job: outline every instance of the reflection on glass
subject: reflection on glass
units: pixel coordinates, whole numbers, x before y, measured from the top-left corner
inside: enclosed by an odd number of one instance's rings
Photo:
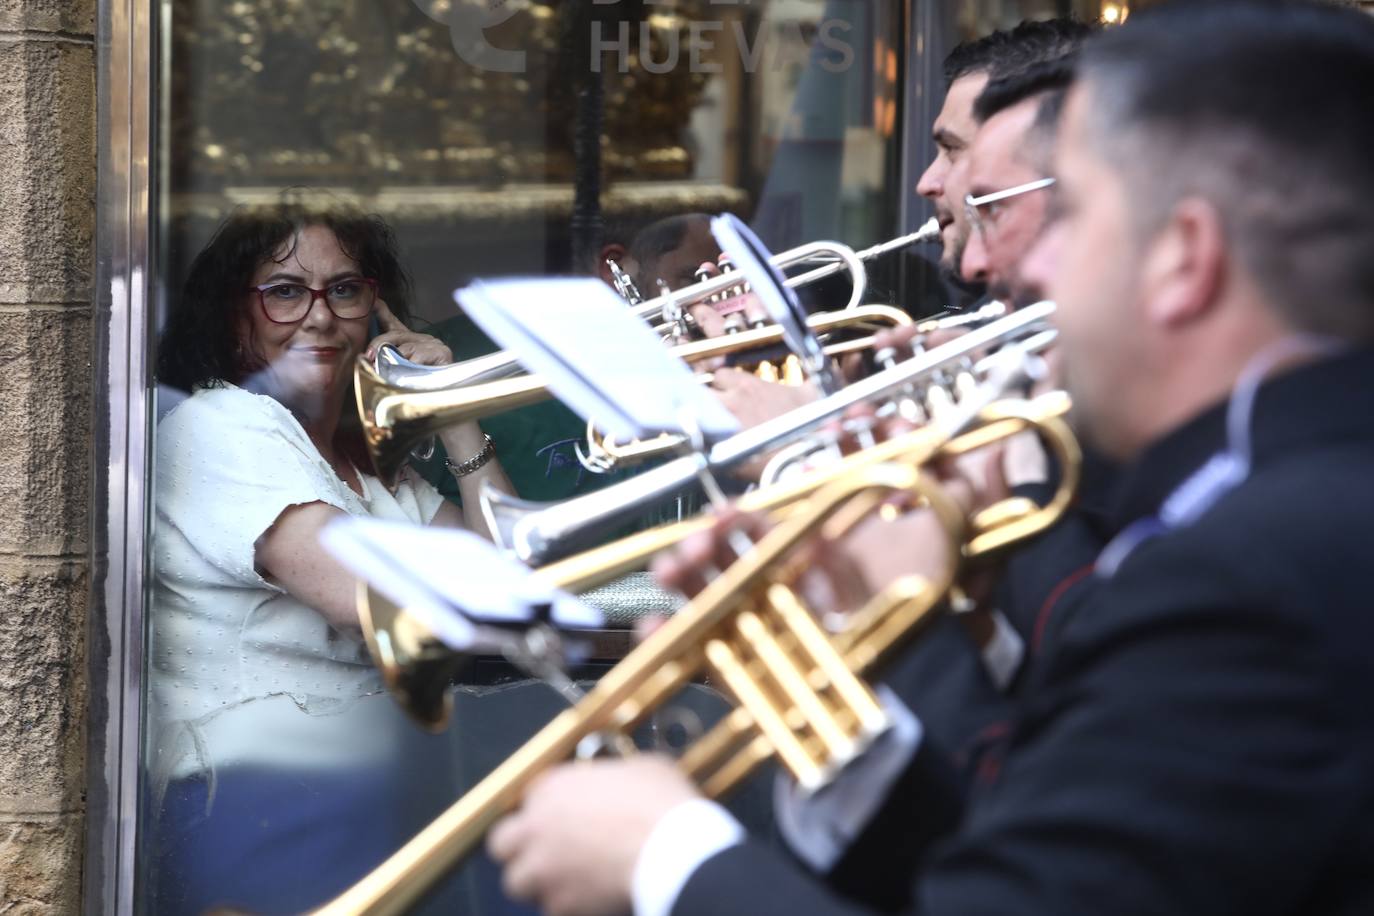
[[[353,361],[375,340],[389,339],[413,358],[448,359],[438,340],[402,330],[409,312],[407,285],[387,226],[373,217],[281,207],[235,214],[196,259],[161,341],[158,369],[170,406],[157,427],[155,570],[150,621],[149,783],[160,839],[150,898],[160,912],[197,912],[223,902],[265,911],[307,907],[375,863],[418,828],[415,794],[396,776],[421,739],[385,696],[359,636],[352,582],[317,543],[321,527],[340,513],[419,524],[479,525],[412,472],[388,490],[374,476],[349,399]],[[472,505],[480,479],[505,487],[499,463],[490,462],[459,481]],[[451,450],[474,447],[482,433],[470,424],[444,435]]]
[[[322,511],[476,527],[474,487],[486,476],[533,500],[562,499],[615,480],[587,472],[575,458],[587,425],[555,402],[506,413],[446,433],[434,458],[411,469],[393,491],[372,477],[347,385],[353,358],[380,334],[405,335],[432,363],[478,356],[492,346],[455,308],[450,293],[478,274],[609,273],[612,258],[646,296],[688,284],[717,251],[704,216],[728,210],[745,215],[774,249],[825,236],[862,246],[895,234],[901,3],[896,0],[792,0],[578,3],[549,0],[269,0],[221,3],[166,0],[162,200],[166,300],[159,343],[156,508],[148,641],[141,900],[146,913],[188,913],[227,903],[264,913],[301,911],[319,903],[363,875],[487,772],[561,708],[557,695],[496,661],[479,662],[461,687],[452,727],[443,735],[422,734],[386,694],[357,633],[351,580],[330,567],[309,536]],[[433,911],[476,915],[524,912],[501,898],[497,873],[480,858],[434,900]],[[665,606],[665,596],[634,580],[602,591],[621,623]],[[444,464],[477,454],[490,433],[501,460],[456,480]],[[689,698],[709,723],[722,704],[700,687]],[[744,795],[747,820],[767,818],[761,795]],[[692,508],[689,498],[654,515],[666,521]]]

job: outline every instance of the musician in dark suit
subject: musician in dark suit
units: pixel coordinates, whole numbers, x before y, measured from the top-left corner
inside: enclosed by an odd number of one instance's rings
[[[906,900],[880,902],[921,914],[1206,914],[1349,916],[1374,912],[1374,718],[1365,699],[1374,680],[1374,619],[1367,577],[1374,520],[1374,179],[1374,21],[1352,10],[1308,4],[1224,3],[1149,9],[1091,43],[1068,99],[1055,157],[1057,217],[1023,269],[1057,301],[1065,377],[1082,435],[1127,466],[1113,508],[1119,533],[1097,558],[1092,591],[1049,647],[956,832],[912,864]],[[897,725],[881,744],[810,800],[781,791],[780,819],[801,862],[756,843],[662,759],[576,764],[549,773],[489,839],[510,891],[559,916],[634,910],[637,915],[855,914],[871,904],[860,881],[826,882],[876,811],[891,843],[924,842],[911,826],[939,809],[938,775],[916,718],[894,710]],[[922,565],[941,562],[933,540]]]
[[[1096,487],[1080,487],[1078,509],[1090,509],[1007,566],[994,596],[975,612],[936,620],[914,648],[886,673],[886,683],[921,719],[926,741],[942,748],[954,759],[960,781],[975,769],[990,737],[1000,733],[1008,716],[1007,698],[1024,671],[1038,633],[1043,639],[1044,622],[1065,613],[1080,592],[1080,569],[1104,542],[1094,524]],[[959,44],[944,61],[946,96],[931,132],[937,150],[916,190],[929,198],[942,225],[945,260],[954,265],[967,240],[963,202],[966,159],[979,127],[973,108],[992,88],[997,90],[997,109],[1066,85],[1067,79],[1050,87],[1034,76],[1048,63],[1065,59],[1095,30],[1080,21],[1062,18],[1027,22]],[[909,535],[902,526],[876,522],[854,536],[853,550],[867,584],[876,589],[907,571]],[[764,382],[745,372],[717,373],[713,384],[727,407],[748,425],[798,403],[800,389]],[[1043,501],[1055,490],[1045,479],[1045,455],[1036,448],[1031,461],[1007,459],[1000,472],[1020,495]],[[900,350],[908,345],[917,328],[910,326],[890,333],[889,345]],[[1053,123],[1036,135],[1053,136]]]

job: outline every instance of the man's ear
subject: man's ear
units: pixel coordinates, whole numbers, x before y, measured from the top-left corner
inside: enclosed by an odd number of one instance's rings
[[[607,260],[615,260],[620,267],[629,273],[630,269],[627,265],[627,252],[625,246],[619,243],[607,243],[601,247],[596,268],[600,278],[609,285],[615,285]]]
[[[1220,299],[1227,276],[1229,258],[1225,230],[1221,217],[1213,204],[1200,197],[1186,197],[1175,205],[1165,223],[1147,245],[1141,269],[1141,286],[1148,320],[1158,327],[1178,327],[1206,316]]]

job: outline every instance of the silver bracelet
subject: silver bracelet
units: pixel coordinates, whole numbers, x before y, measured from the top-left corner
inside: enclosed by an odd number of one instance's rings
[[[484,434],[484,445],[475,455],[461,462],[455,462],[450,458],[445,458],[445,465],[455,478],[460,478],[475,472],[487,464],[495,455],[494,443],[490,435]]]

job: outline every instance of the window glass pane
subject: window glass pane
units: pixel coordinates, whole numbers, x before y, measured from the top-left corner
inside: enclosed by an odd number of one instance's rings
[[[916,228],[931,214],[912,188],[931,152],[927,135],[942,95],[938,60],[958,40],[1023,17],[1065,12],[1047,2],[944,0],[929,7],[900,0],[308,0],[165,0],[161,10],[157,234],[160,249],[155,505],[147,641],[139,908],[148,913],[202,912],[221,903],[263,913],[305,911],[355,883],[567,705],[559,694],[492,655],[461,668],[449,727],[434,734],[417,727],[388,691],[360,632],[352,581],[317,544],[318,530],[335,515],[481,527],[475,485],[485,478],[527,500],[559,500],[600,489],[637,472],[591,473],[579,460],[587,425],[559,403],[476,399],[467,423],[446,430],[432,455],[404,461],[394,488],[380,480],[353,400],[353,361],[382,333],[422,363],[476,359],[494,348],[454,304],[452,292],[477,276],[581,274],[612,280],[612,261],[645,296],[686,285],[717,252],[701,218],[728,210],[746,219],[773,251],[832,237],[859,249]],[[595,679],[624,651],[634,619],[676,605],[639,574],[588,596],[611,620],[578,678]],[[927,314],[949,303],[927,251],[874,260],[865,299]],[[498,872],[478,854],[431,901],[435,913],[523,913],[500,896]],[[693,731],[725,708],[713,689],[694,684],[684,701],[692,711],[638,732],[642,744]],[[768,786],[760,782],[733,802],[747,823],[766,830]],[[701,501],[688,492],[645,515],[619,519],[625,529],[679,517]],[[808,306],[833,308],[849,294],[840,282],[805,289]],[[456,477],[486,451],[485,432],[497,459]]]

